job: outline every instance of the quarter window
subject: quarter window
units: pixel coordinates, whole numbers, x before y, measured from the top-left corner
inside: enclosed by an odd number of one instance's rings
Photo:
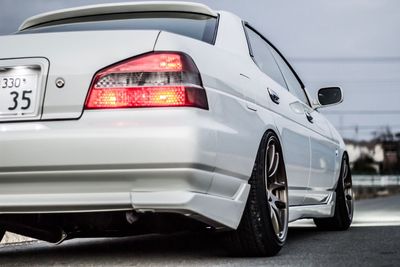
[[[284,77],[289,91],[305,104],[309,105],[308,99],[302,86],[295,75],[291,69],[277,51],[271,47],[271,51],[277,62],[281,71],[282,71]]]
[[[252,54],[253,59],[260,69],[262,71],[282,86],[286,88],[286,84],[277,64],[271,52],[269,44],[256,32],[250,28],[246,26],[246,31]]]

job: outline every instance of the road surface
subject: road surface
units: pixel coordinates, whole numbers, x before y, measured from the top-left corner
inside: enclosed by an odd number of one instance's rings
[[[212,236],[196,234],[155,235],[117,239],[97,239],[75,240],[68,241],[60,245],[50,245],[43,242],[34,242],[17,245],[5,245],[0,250],[0,266],[45,266],[49,265],[82,266],[245,266],[400,266],[400,196],[386,197],[356,202],[356,215],[354,223],[350,230],[343,232],[333,232],[319,231],[308,221],[301,221],[290,225],[287,243],[278,256],[270,258],[241,258],[229,257]]]

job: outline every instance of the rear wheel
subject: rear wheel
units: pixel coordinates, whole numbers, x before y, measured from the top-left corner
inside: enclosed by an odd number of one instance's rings
[[[350,226],[352,222],[353,217],[354,205],[354,198],[352,188],[352,181],[350,169],[348,161],[347,155],[344,155],[342,162],[341,170],[336,191],[336,195],[335,212],[333,218],[322,218],[314,219],[315,224],[319,228],[329,230],[347,230]]]
[[[284,244],[287,236],[288,228],[288,188],[281,147],[277,138],[272,132],[267,132],[263,137],[254,167],[252,175],[249,181],[251,187],[245,210],[237,230],[229,233],[228,245],[234,255],[253,256],[271,256],[277,254]]]
[[[1,242],[4,236],[6,231],[4,230],[0,230],[0,240]]]

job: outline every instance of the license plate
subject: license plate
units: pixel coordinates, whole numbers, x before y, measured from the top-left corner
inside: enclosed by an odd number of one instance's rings
[[[5,68],[0,71],[0,117],[16,117],[14,118],[29,116],[36,116],[38,111],[37,104],[37,99],[39,92],[39,86],[38,84],[40,72],[40,68],[36,67],[14,67],[10,68]]]

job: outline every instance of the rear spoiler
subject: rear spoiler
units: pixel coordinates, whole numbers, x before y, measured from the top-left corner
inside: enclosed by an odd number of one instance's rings
[[[145,2],[123,3],[104,4],[87,6],[59,10],[41,14],[31,17],[24,21],[19,28],[19,32],[29,28],[37,26],[44,23],[65,19],[88,16],[121,13],[163,11],[168,12],[186,12],[203,14],[216,17],[217,13],[205,5],[197,3],[181,2]]]

